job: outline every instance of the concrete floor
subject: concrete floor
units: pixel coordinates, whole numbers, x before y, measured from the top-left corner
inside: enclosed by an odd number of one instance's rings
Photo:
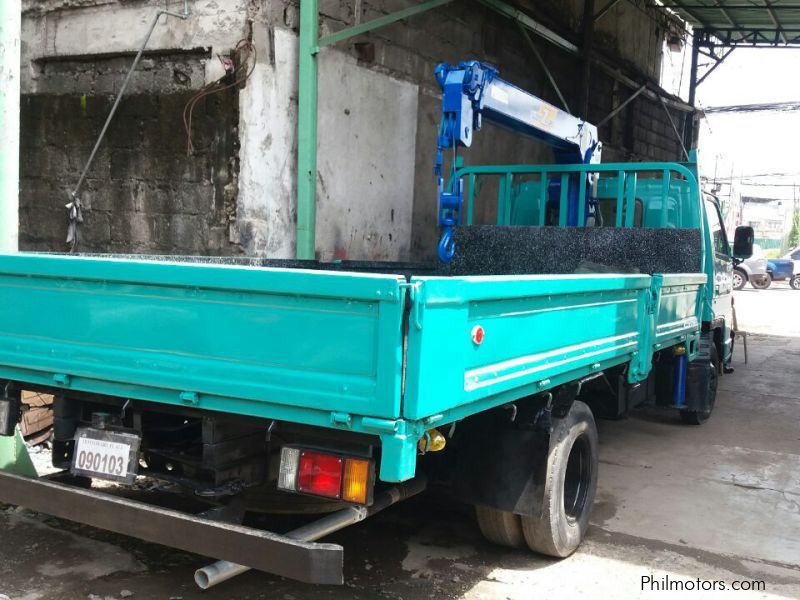
[[[763,580],[765,591],[734,593],[733,598],[800,598],[800,391],[796,384],[800,354],[800,293],[778,287],[764,291],[741,291],[736,296],[740,325],[750,330],[748,365],[737,355],[735,373],[721,379],[717,407],[711,421],[700,427],[681,426],[674,414],[647,409],[619,422],[600,421],[601,457],[600,483],[589,536],[576,554],[560,562],[495,547],[483,542],[467,509],[454,509],[432,498],[410,501],[331,538],[346,547],[346,586],[334,588],[308,586],[253,572],[202,594],[193,587],[192,572],[206,559],[14,509],[0,510],[0,593],[16,599],[196,598],[215,599],[429,598],[497,599],[542,597],[589,598],[667,598],[681,595],[642,589],[642,578],[717,581]],[[694,593],[693,597],[731,597],[730,590],[716,593]],[[759,331],[797,336],[783,337],[760,335]]]
[[[786,282],[775,282],[766,290],[755,290],[749,284],[742,290],[734,293],[740,328],[746,330],[766,334],[795,337],[800,336],[800,290],[792,290]]]

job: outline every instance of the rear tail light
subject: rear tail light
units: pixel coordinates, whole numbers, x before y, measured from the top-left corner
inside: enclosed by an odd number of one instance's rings
[[[334,498],[340,498],[343,466],[343,461],[341,457],[308,451],[301,451],[299,459],[297,491],[305,493]]]
[[[369,494],[370,472],[370,463],[368,460],[348,458],[345,462],[342,489],[342,499],[346,501],[361,504],[367,504]]]
[[[372,489],[374,482],[374,473],[373,462],[367,459],[345,456],[312,450],[292,447],[282,447],[281,458],[277,487],[281,490],[342,500],[353,503],[367,505],[371,503]]]
[[[282,489],[295,490],[297,483],[297,467],[300,453],[300,449],[289,447],[283,447],[281,451],[281,457],[277,488]]]

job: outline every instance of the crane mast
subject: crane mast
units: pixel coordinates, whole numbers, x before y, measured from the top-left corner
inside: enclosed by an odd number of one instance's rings
[[[475,133],[480,130],[485,120],[524,136],[540,140],[552,147],[556,162],[560,164],[595,164],[600,162],[601,146],[595,126],[556,107],[500,78],[497,69],[476,61],[467,61],[454,66],[442,63],[436,68],[436,78],[442,90],[442,114],[438,132],[435,170],[439,194],[439,226],[443,230],[439,246],[439,258],[444,262],[451,261],[455,251],[452,239],[454,227],[459,224],[463,199],[463,182],[455,175],[457,167],[455,157],[459,147],[470,147]],[[577,221],[578,186],[593,183],[588,180],[570,182],[567,224],[571,226],[586,225]],[[445,182],[443,171],[444,157],[447,150],[453,150],[450,182]],[[591,207],[585,213],[591,217]]]

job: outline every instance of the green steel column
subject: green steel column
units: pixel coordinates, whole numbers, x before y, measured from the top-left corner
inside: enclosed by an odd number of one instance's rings
[[[17,252],[18,246],[19,144],[20,88],[20,64],[21,0],[0,0],[0,252]]]
[[[298,93],[298,144],[296,258],[301,259],[315,259],[316,204],[317,140],[317,111],[318,89],[317,67],[318,37],[318,0],[300,0],[299,70]]]

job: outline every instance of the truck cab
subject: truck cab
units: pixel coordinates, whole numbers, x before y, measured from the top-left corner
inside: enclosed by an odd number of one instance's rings
[[[709,276],[707,294],[710,298],[710,305],[705,305],[703,317],[703,329],[713,333],[716,350],[723,364],[729,364],[732,357],[733,289],[734,261],[733,252],[727,236],[718,198],[708,193],[703,193],[703,205],[705,217],[707,242],[705,267]],[[743,235],[747,235],[749,231],[743,230]]]

